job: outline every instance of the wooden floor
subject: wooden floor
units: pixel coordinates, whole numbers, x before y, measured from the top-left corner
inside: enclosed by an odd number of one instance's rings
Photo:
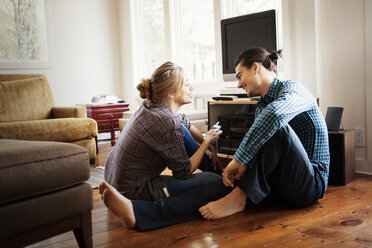
[[[96,189],[93,193],[94,203],[92,216],[93,224],[93,241],[94,247],[132,247],[136,248],[149,247],[265,247],[273,248],[280,247],[338,247],[372,247],[372,176],[357,175],[357,179],[346,186],[329,186],[325,197],[313,206],[301,209],[295,209],[283,206],[270,205],[251,208],[232,216],[217,220],[210,221],[204,220],[197,220],[157,230],[146,232],[140,232],[136,230],[129,230],[122,226],[118,219],[109,212],[102,202]],[[72,232],[69,232],[31,246],[33,247],[78,247]],[[103,165],[108,153],[111,149],[110,145],[100,145],[99,155],[95,165]]]

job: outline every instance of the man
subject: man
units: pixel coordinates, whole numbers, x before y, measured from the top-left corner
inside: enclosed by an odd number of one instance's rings
[[[283,203],[301,207],[310,205],[323,197],[328,182],[329,162],[328,133],[324,119],[311,93],[301,85],[292,81],[282,81],[277,78],[276,60],[281,56],[281,51],[274,51],[270,54],[264,48],[254,48],[244,51],[237,59],[235,65],[239,88],[243,88],[249,96],[262,96],[257,105],[255,120],[252,126],[240,145],[232,160],[225,169],[222,176],[223,182],[226,186],[236,187],[226,196],[218,200],[207,204],[199,209],[205,219],[215,219],[234,214],[243,210],[247,203],[256,205],[269,196],[273,197]]]

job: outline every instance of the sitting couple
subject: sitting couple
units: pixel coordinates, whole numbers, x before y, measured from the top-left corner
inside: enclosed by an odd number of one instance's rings
[[[309,206],[322,198],[327,187],[329,166],[328,134],[324,119],[313,96],[302,85],[290,80],[282,81],[277,78],[277,61],[282,51],[267,52],[264,48],[252,48],[243,52],[236,60],[235,67],[238,86],[246,91],[248,96],[261,96],[257,104],[254,123],[243,139],[232,160],[222,172],[220,168],[216,152],[211,144],[216,142],[221,131],[212,129],[206,133],[205,137],[185,118],[176,113],[181,106],[191,102],[191,85],[184,79],[182,69],[171,62],[165,63],[154,72],[151,79],[143,80],[137,87],[142,98],[146,99],[126,125],[117,143],[108,157],[105,166],[105,180],[99,185],[99,191],[106,206],[130,228],[136,227],[142,231],[150,230],[200,218],[217,219],[243,211],[245,207],[259,204],[266,199],[274,199],[282,203],[298,207]],[[160,175],[166,166],[172,171],[173,176]],[[201,173],[192,173],[199,168]],[[211,156],[205,156],[208,149]]]

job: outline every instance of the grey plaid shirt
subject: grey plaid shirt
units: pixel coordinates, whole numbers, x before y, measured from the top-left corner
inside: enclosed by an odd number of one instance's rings
[[[147,108],[144,102],[125,126],[116,144],[110,153],[106,161],[105,170],[105,180],[122,194],[130,199],[147,200],[156,200],[168,196],[165,182],[160,178],[160,173],[167,167],[173,172],[173,176],[180,179],[184,179],[188,177],[191,164],[184,145],[181,121],[184,122],[186,127],[190,128],[190,122],[186,119],[178,114],[174,114],[168,105],[154,108]]]

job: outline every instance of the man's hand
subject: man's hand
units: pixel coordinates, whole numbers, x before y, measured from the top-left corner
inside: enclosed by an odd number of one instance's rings
[[[241,175],[244,174],[247,169],[248,168],[244,165],[240,165],[234,158],[227,166],[222,174],[222,179],[224,184],[228,187],[234,187],[234,183],[235,181],[240,179]]]

